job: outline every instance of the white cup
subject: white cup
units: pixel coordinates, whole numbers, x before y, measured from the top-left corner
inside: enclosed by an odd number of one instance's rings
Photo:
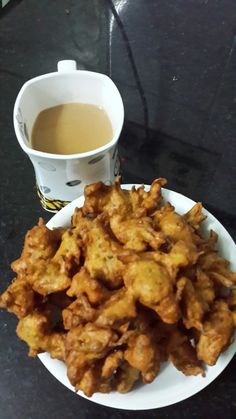
[[[40,76],[27,81],[20,90],[14,106],[13,119],[16,136],[21,147],[28,155],[34,167],[38,194],[43,208],[52,212],[56,212],[68,203],[82,194],[86,184],[92,183],[100,180],[107,184],[111,184],[119,173],[119,159],[117,149],[117,143],[122,129],[124,118],[124,108],[121,96],[116,86],[108,76],[95,72],[76,70],[76,62],[72,60],[58,61],[58,71]],[[32,130],[35,119],[42,110],[65,103],[83,103],[95,105],[104,109],[111,121],[113,132],[113,138],[108,144],[91,151],[68,155],[55,154],[34,150],[31,145],[30,140]]]

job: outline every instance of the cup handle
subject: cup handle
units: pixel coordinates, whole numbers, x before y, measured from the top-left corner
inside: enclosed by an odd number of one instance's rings
[[[67,72],[76,71],[77,69],[77,64],[75,60],[62,60],[57,63],[57,68],[58,72]]]

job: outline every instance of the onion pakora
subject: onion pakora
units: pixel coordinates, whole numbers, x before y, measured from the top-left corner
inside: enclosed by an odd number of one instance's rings
[[[130,391],[139,379],[148,384],[157,377],[162,362],[169,360],[177,369],[187,376],[204,375],[205,365],[215,365],[219,356],[232,342],[236,321],[236,274],[230,271],[228,262],[219,255],[216,249],[217,234],[211,231],[208,238],[203,238],[200,227],[205,218],[201,203],[197,203],[185,214],[179,215],[170,203],[163,204],[161,189],[167,181],[162,178],[154,180],[148,192],[142,187],[123,190],[118,177],[113,185],[108,186],[100,182],[85,187],[85,201],[82,208],[75,208],[70,228],[48,229],[42,220],[26,234],[22,255],[10,265],[17,276],[0,297],[0,306],[19,317],[16,333],[29,346],[29,357],[45,351],[49,352],[52,358],[60,359],[65,363],[70,381],[76,390],[81,390],[87,397],[96,392],[106,393],[115,390],[122,393]]]

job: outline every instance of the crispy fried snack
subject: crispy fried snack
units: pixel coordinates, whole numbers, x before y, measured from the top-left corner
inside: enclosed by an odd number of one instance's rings
[[[97,361],[97,360],[104,359],[111,349],[115,348],[115,344],[118,339],[118,335],[111,328],[102,328],[92,323],[88,323],[84,326],[80,325],[81,326],[74,327],[67,333],[66,340],[66,357],[65,361],[67,366],[68,376],[72,384],[78,389],[80,389],[80,384],[83,379],[84,375]]]
[[[236,285],[236,272],[229,272],[229,262],[221,257],[217,254],[216,250],[207,251],[200,257],[199,264],[204,272],[207,272],[209,276],[215,283],[223,286],[228,288]]]
[[[204,364],[214,365],[220,355],[231,343],[236,323],[236,291],[233,287],[236,283],[236,273],[229,271],[229,264],[216,250],[217,234],[211,231],[207,239],[202,237],[200,227],[205,218],[201,203],[197,203],[186,214],[180,215],[170,203],[162,204],[161,188],[166,182],[165,178],[156,179],[147,192],[143,186],[123,191],[118,177],[113,185],[108,186],[100,182],[85,187],[85,201],[83,207],[75,209],[70,228],[49,230],[42,220],[26,234],[22,255],[11,265],[16,277],[0,298],[0,306],[15,314],[18,318],[17,335],[28,344],[30,357],[46,350],[54,358],[64,361],[69,379],[76,390],[80,390],[89,397],[96,392],[109,392],[113,390],[125,393],[131,390],[136,382],[151,383],[158,375],[161,363],[169,360],[177,369],[187,376],[204,375]]]
[[[40,218],[39,224],[27,233],[22,254],[19,259],[12,263],[12,268],[24,282],[30,284],[33,290],[41,295],[45,295],[67,289],[71,282],[71,271],[79,265],[80,257],[80,242],[76,235],[75,231],[69,229],[64,232],[62,228],[50,230],[45,226],[43,221]]]
[[[226,302],[222,300],[216,300],[213,305],[212,310],[208,317],[203,324],[203,330],[200,336],[199,340],[197,344],[197,353],[198,359],[203,360],[206,364],[214,366],[221,352],[225,350],[229,345],[231,343],[233,334],[234,326],[234,321],[233,314],[229,308]]]
[[[232,289],[227,299],[227,302],[229,307],[233,314],[234,324],[236,327],[236,289],[234,289],[236,288]]]
[[[198,360],[195,348],[194,348],[188,340],[187,340],[180,345],[175,347],[170,353],[169,358],[170,360],[176,368],[187,376],[188,376],[195,375],[193,376],[200,375],[198,374],[204,375],[204,370],[202,366],[201,367],[201,362]]]
[[[18,276],[1,296],[0,299],[0,307],[5,308],[9,311],[13,313],[20,319],[26,316],[34,309],[35,303],[35,296],[32,288],[29,283],[25,282],[24,279]]]
[[[82,294],[86,294],[90,303],[95,305],[100,304],[108,297],[110,293],[107,289],[102,283],[95,279],[92,278],[83,266],[80,271],[73,276],[72,280],[71,285],[66,294],[70,297],[78,297]]]
[[[144,305],[151,308],[156,311],[164,322],[169,323],[173,323],[177,322],[180,316],[179,306],[175,297],[172,281],[165,266],[158,263],[153,260],[140,259],[127,265],[124,277],[124,281],[126,286],[132,293],[137,300]]]
[[[113,352],[107,356],[103,365],[101,374],[102,378],[109,379],[112,377],[118,368],[122,363],[124,359],[124,355],[122,351],[120,350],[118,350]]]
[[[85,260],[84,265],[91,277],[102,281],[108,288],[112,289],[120,287],[122,284],[122,277],[124,266],[118,257],[119,253],[122,253],[122,249],[120,245],[112,239],[106,231],[100,220],[96,218],[93,223],[92,227],[83,238],[85,246]]]
[[[82,294],[66,308],[62,311],[63,322],[65,330],[70,330],[71,328],[76,327],[82,324],[93,321],[95,317],[96,313],[95,309],[91,306],[86,296]]]
[[[185,215],[184,213],[184,218],[190,226],[192,226],[195,230],[199,230],[201,224],[206,218],[206,217],[202,212],[202,204],[199,202],[198,201]]]
[[[201,240],[197,232],[200,222],[204,220],[205,216],[199,216],[199,209],[201,208],[201,204],[196,204],[188,213],[183,216],[180,215],[175,212],[175,208],[168,202],[164,207],[154,213],[153,218],[153,222],[156,229],[158,228],[173,244],[177,242],[181,242],[194,244],[198,244]],[[187,221],[190,220],[190,222]]]
[[[52,358],[56,358],[61,360],[65,360],[65,333],[57,333],[52,331],[51,323],[50,318],[50,314],[46,312],[44,313],[35,311],[20,320],[17,326],[17,335],[28,344],[29,348],[30,348],[29,355],[34,357],[41,352],[48,351]]]
[[[140,371],[144,382],[148,383],[152,382],[155,378],[159,370],[160,366],[160,362],[161,358],[157,343],[149,335],[145,334],[140,334],[136,336],[131,336],[128,342],[128,347],[124,353],[124,357],[132,367]]]
[[[154,180],[151,186],[150,191],[146,192],[143,186],[137,189],[134,188],[130,191],[122,190],[120,186],[120,178],[118,177],[113,185],[107,186],[100,182],[86,186],[84,191],[85,199],[83,210],[84,215],[91,215],[96,216],[104,211],[110,216],[115,213],[125,216],[133,214],[137,216],[144,216],[149,213],[151,213],[160,206],[162,200],[161,191],[161,187],[166,184],[166,179],[161,178]]]
[[[146,251],[149,245],[153,249],[157,250],[165,241],[165,237],[161,232],[155,231],[152,225],[152,219],[148,217],[124,219],[120,214],[113,214],[110,218],[110,226],[112,231],[119,242],[123,244],[125,249],[131,249],[137,252]]]
[[[126,393],[130,391],[134,385],[137,380],[138,380],[140,375],[140,371],[137,369],[133,367],[126,361],[124,361],[121,365],[116,374],[115,379],[115,388],[118,392],[122,393]]]
[[[98,316],[94,323],[100,326],[112,327],[115,329],[119,326],[123,325],[127,326],[127,322],[136,317],[137,312],[136,311],[135,299],[131,293],[123,287],[118,291],[113,294],[97,311],[98,312]]]
[[[179,292],[179,297],[182,311],[183,321],[186,328],[189,329],[193,327],[198,330],[202,331],[202,320],[205,313],[209,310],[209,306],[205,300],[201,296],[201,295],[196,288],[194,283],[186,277],[181,277],[177,284],[177,288]]]

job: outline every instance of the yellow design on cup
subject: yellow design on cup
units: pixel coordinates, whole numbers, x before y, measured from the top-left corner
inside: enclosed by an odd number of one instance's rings
[[[71,201],[65,201],[57,199],[53,199],[45,197],[40,190],[40,189],[37,184],[36,186],[37,194],[38,194],[42,207],[46,210],[53,212],[57,212],[68,204]]]

